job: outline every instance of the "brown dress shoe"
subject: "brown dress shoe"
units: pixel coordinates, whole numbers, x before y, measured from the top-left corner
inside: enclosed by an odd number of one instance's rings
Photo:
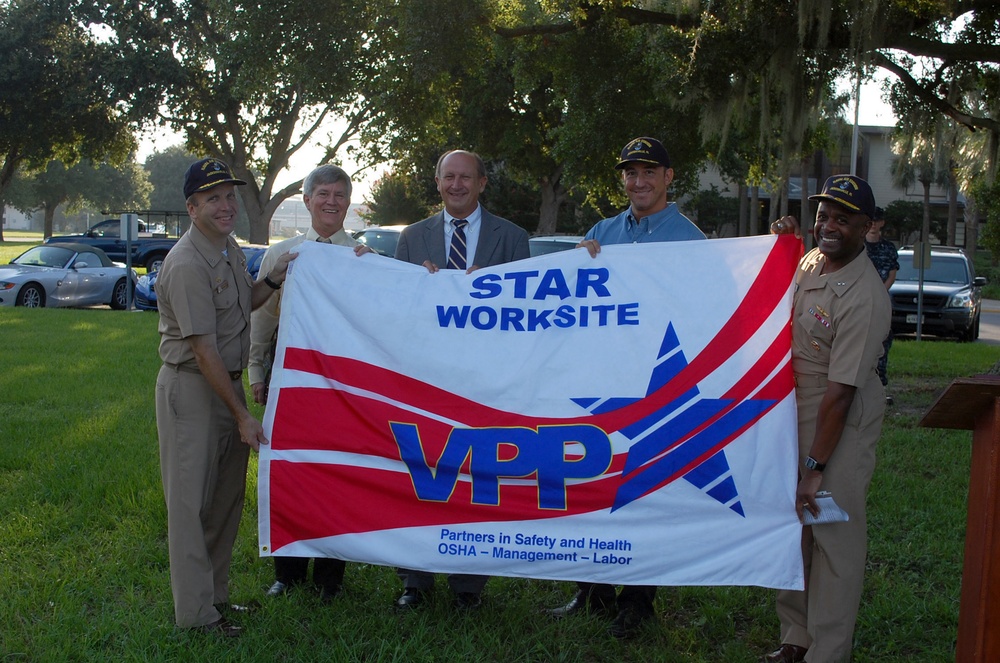
[[[784,643],[776,650],[767,654],[764,658],[765,663],[801,663],[804,659],[808,649],[800,646],[787,643]]]
[[[242,636],[243,629],[233,624],[224,618],[221,617],[215,621],[197,628],[200,632],[215,634],[220,636],[230,638]]]

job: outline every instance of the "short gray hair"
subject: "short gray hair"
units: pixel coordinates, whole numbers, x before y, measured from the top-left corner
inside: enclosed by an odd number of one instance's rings
[[[318,167],[308,174],[303,183],[303,194],[307,196],[312,196],[313,192],[317,186],[336,183],[342,181],[346,184],[347,194],[349,198],[352,191],[352,183],[350,178],[346,171],[339,167],[331,164],[327,164]]]
[[[438,159],[435,170],[435,177],[439,178],[441,174],[441,170],[442,164],[446,157],[454,153],[459,153],[466,154],[473,157],[475,159],[477,166],[477,171],[480,178],[485,178],[487,175],[485,164],[482,158],[477,153],[465,150],[457,149],[444,152]]]

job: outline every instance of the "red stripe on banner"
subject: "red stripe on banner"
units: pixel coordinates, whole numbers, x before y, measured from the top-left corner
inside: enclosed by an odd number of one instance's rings
[[[765,415],[772,410],[773,406],[763,411],[725,439],[714,445],[666,478],[657,483],[642,495],[647,495],[655,492],[684,476],[716,454],[753,427]],[[784,389],[785,377],[777,374],[764,388],[764,390],[776,393]],[[629,479],[636,475],[632,474]],[[652,463],[646,466],[651,467]],[[666,454],[661,454],[660,457]]]
[[[749,381],[746,376],[723,396],[723,400],[733,399],[731,403],[659,454],[649,460],[640,468],[628,476],[630,481],[646,470],[652,468],[671,451],[712,426],[749,397],[750,393],[773,371],[777,362],[786,359],[779,371],[755,394],[755,400],[771,400],[773,404],[726,437],[642,494],[652,493],[682,477],[744,434],[779,403],[793,392],[794,384],[790,361],[787,357],[791,331],[786,325],[747,375],[755,377]]]
[[[389,425],[393,422],[403,421],[418,425],[423,453],[431,465],[435,467],[443,452],[453,428],[450,424],[371,398],[331,389],[284,387],[281,391],[273,422],[270,443],[271,449],[276,452],[297,450],[340,451],[372,456],[402,462],[400,451]],[[608,472],[620,472],[624,464],[623,455],[614,459]],[[567,451],[567,458],[572,459],[574,454]],[[462,469],[468,474],[468,463]],[[517,453],[512,446],[509,452]]]
[[[782,327],[775,339],[769,344],[766,350],[745,375],[727,392],[721,397],[725,399],[743,398],[765,379],[783,361],[787,360],[791,341],[791,324]],[[776,382],[786,389],[781,395],[781,399],[794,389],[794,379],[790,367],[785,365],[777,376],[784,376],[785,380]]]
[[[781,236],[775,243],[750,289],[735,312],[707,346],[673,379],[654,393],[634,403],[606,413],[567,418],[551,418],[529,417],[488,407],[410,377],[349,358],[327,356],[314,351],[297,348],[286,348],[283,369],[313,373],[358,389],[374,392],[423,410],[445,416],[450,412],[461,413],[461,422],[468,427],[534,427],[538,425],[558,425],[584,422],[611,433],[651,414],[695,386],[739,350],[768,318],[787,293],[801,250],[801,243],[792,236]]]
[[[280,552],[282,547],[297,540],[408,527],[470,523],[489,521],[503,522],[544,519],[610,509],[618,483],[615,476],[567,487],[567,510],[543,510],[538,507],[538,491],[535,485],[501,485],[499,505],[479,505],[471,503],[471,483],[460,480],[448,502],[419,501],[415,497],[412,483],[406,473],[351,466],[271,460],[270,465],[270,503],[286,508],[271,508],[270,523],[272,553]],[[343,504],[362,505],[344,509]]]
[[[455,424],[461,428],[523,427],[535,430],[540,426],[585,423],[612,433],[652,414],[697,385],[747,343],[787,295],[801,247],[792,237],[779,237],[739,307],[701,353],[664,386],[640,401],[603,414],[556,418],[533,417],[491,408],[402,374],[351,359],[298,348],[285,348],[283,368],[318,375],[366,393],[360,396],[340,389],[286,387],[279,389],[272,429],[271,447],[275,452],[296,450],[339,451],[402,462],[389,422],[403,422],[417,425],[423,454],[430,468],[436,467]],[[399,472],[339,464],[270,460],[271,543],[273,552],[293,541],[367,531],[436,524],[539,519],[589,512],[612,507],[620,481],[616,474],[566,488],[568,510],[540,509],[538,503],[538,485],[501,484],[499,506],[472,503],[470,481],[460,479],[447,502],[419,501],[404,465]],[[786,362],[756,397],[781,402],[793,389],[790,365],[786,361],[791,328],[786,324],[754,365],[723,397],[735,402],[684,439],[690,439],[748,396],[782,361]],[[657,489],[680,477],[725,447],[759,420],[763,413],[658,485]],[[625,454],[615,455],[608,473],[622,472]],[[364,503],[364,508],[339,509],[338,503]],[[468,458],[462,472],[468,474]],[[329,494],[333,486],[341,493]]]

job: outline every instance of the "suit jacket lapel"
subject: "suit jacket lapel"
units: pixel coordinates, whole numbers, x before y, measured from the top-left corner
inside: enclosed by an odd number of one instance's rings
[[[498,231],[500,225],[499,219],[488,212],[483,208],[481,212],[481,224],[477,247],[474,261],[469,266],[475,265],[481,267],[491,266],[490,260],[497,250],[500,243],[500,234]]]
[[[443,211],[432,217],[425,227],[423,237],[426,252],[432,262],[442,268],[447,265],[447,256],[445,252],[443,236],[444,236],[444,214]]]

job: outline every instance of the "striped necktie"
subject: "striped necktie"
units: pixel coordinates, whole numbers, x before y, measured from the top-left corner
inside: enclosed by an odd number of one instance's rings
[[[466,270],[467,266],[466,251],[467,251],[464,227],[468,225],[468,221],[463,219],[453,219],[452,223],[454,227],[452,234],[447,268]]]

